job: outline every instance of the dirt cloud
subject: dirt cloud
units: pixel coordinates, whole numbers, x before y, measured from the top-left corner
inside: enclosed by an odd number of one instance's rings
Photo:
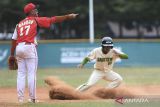
[[[50,99],[54,99],[67,100],[65,99],[70,100],[78,100],[82,99],[80,100],[85,99],[99,99],[99,98],[95,96],[90,93],[84,93],[74,90],[76,89],[71,86],[60,80],[56,77],[48,77],[45,79],[45,83],[46,83],[50,86],[49,95]]]
[[[77,100],[94,99],[115,99],[120,97],[127,98],[133,98],[137,95],[135,94],[143,91],[141,90],[135,90],[128,87],[124,87],[124,86],[113,89],[108,89],[103,87],[97,86],[95,86],[91,88],[85,92],[80,92],[76,90],[75,89],[75,88],[67,84],[63,81],[56,77],[52,76],[45,78],[45,83],[49,85],[50,86],[49,95],[50,99],[54,99],[67,100]],[[145,93],[144,91],[143,94]]]

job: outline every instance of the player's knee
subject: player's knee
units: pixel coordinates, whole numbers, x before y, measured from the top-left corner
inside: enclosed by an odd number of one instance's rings
[[[124,78],[120,77],[116,79],[117,86],[118,86],[122,83],[123,79]]]
[[[118,80],[120,83],[124,80],[123,79],[122,77],[119,77]]]
[[[120,75],[119,77],[118,77],[114,80],[110,81],[112,82],[108,84],[107,87],[108,88],[116,88],[117,87],[122,83],[123,79]]]

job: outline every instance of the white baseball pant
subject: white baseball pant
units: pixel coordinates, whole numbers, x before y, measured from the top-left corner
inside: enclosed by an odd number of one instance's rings
[[[75,90],[84,91],[88,89],[94,85],[101,79],[108,80],[106,81],[111,81],[107,86],[107,88],[114,88],[118,87],[121,83],[123,79],[122,78],[119,74],[113,71],[109,71],[105,72],[104,71],[94,70],[91,75],[87,83],[81,85]]]
[[[16,55],[18,63],[17,80],[17,89],[18,99],[20,100],[24,100],[25,85],[26,75],[28,76],[28,85],[29,95],[30,99],[36,99],[36,74],[38,62],[38,59],[37,52],[35,44],[27,44],[24,42],[20,43],[19,43],[16,48]]]

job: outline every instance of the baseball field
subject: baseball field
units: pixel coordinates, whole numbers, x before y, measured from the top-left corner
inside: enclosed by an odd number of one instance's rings
[[[58,99],[50,99],[49,96],[49,91],[52,89],[43,81],[50,76],[58,77],[59,83],[63,82],[67,85],[66,87],[72,87],[72,89],[87,81],[93,69],[91,68],[77,69],[79,68],[60,68],[42,69],[38,69],[37,76],[37,94],[38,98],[40,101],[39,103],[33,104],[27,102],[28,97],[28,92],[27,88],[25,92],[26,94],[26,98],[25,96],[26,103],[22,104],[18,104],[17,100],[16,85],[16,71],[10,71],[6,69],[1,69],[0,72],[0,107],[54,107],[118,107],[136,107],[140,106],[145,107],[159,107],[160,101],[160,67],[117,67],[113,70],[117,72],[123,77],[123,82],[119,89],[117,87],[116,91],[112,92],[112,94],[119,93],[119,95],[123,95],[123,97],[128,96],[142,96],[131,99],[132,98],[123,98],[119,100],[121,101],[115,101],[119,98],[111,98],[93,99],[89,97],[86,99],[62,99],[64,100]],[[99,89],[102,89],[108,82],[102,80],[98,82],[98,83],[94,88],[99,87]],[[63,86],[59,85],[59,90],[61,90],[65,91],[65,87],[66,86]],[[70,94],[70,91],[66,90],[66,94]],[[88,91],[89,94],[92,91]],[[103,94],[108,94],[104,92]]]

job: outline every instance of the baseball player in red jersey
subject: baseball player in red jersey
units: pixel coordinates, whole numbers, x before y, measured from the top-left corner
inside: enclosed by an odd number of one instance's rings
[[[24,8],[24,13],[26,14],[26,18],[17,24],[13,34],[12,41],[11,51],[10,56],[9,58],[13,58],[15,57],[14,54],[16,50],[16,56],[18,64],[17,81],[17,87],[18,101],[23,104],[24,100],[25,82],[26,74],[28,75],[28,79],[29,97],[30,97],[29,101],[34,103],[38,101],[36,97],[36,74],[38,62],[38,59],[36,47],[37,43],[35,38],[37,34],[37,28],[40,27],[44,28],[48,28],[52,25],[50,24],[61,22],[67,20],[74,19],[79,14],[74,14],[74,13],[61,16],[47,17],[39,17],[38,15],[38,11],[33,3],[28,3]]]

